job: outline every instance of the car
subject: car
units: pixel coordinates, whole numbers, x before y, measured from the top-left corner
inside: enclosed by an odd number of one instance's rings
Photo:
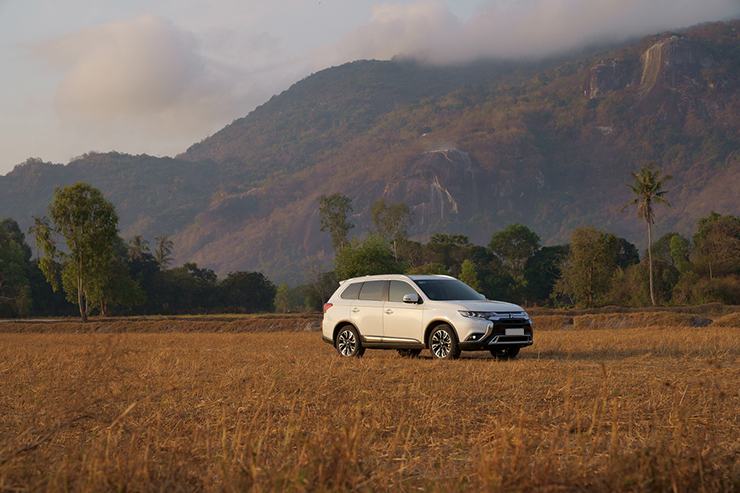
[[[393,274],[359,277],[342,281],[339,287],[325,304],[322,325],[322,339],[335,347],[340,356],[347,357],[361,357],[367,349],[395,349],[404,357],[416,357],[425,349],[429,349],[434,359],[456,359],[462,351],[489,351],[496,358],[507,359],[516,357],[522,347],[533,345],[533,325],[530,317],[522,307],[511,303],[489,300],[464,283],[450,276],[438,275],[399,275]]]

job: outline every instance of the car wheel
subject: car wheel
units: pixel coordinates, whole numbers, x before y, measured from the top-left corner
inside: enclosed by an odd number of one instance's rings
[[[460,350],[458,345],[456,336],[452,328],[445,323],[434,328],[429,338],[429,348],[434,358],[441,359],[447,359],[449,360],[458,358],[460,354]]]
[[[359,335],[357,331],[353,326],[348,325],[341,328],[338,333],[335,343],[335,346],[340,356],[347,357],[359,357],[363,355],[365,350],[361,343]]]
[[[397,349],[398,353],[401,357],[406,358],[413,358],[418,357],[421,352],[421,349]]]
[[[491,355],[495,358],[501,360],[514,359],[519,353],[521,347],[512,346],[510,347],[499,347],[491,348],[490,351]]]

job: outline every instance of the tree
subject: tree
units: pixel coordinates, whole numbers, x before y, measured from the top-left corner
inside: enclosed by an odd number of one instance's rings
[[[730,215],[724,216],[712,211],[709,216],[698,221],[698,232],[694,235],[693,240],[698,252],[696,263],[700,266],[704,265],[708,266],[710,281],[717,275],[726,275],[740,270],[740,219]]]
[[[561,272],[561,277],[555,285],[555,293],[568,296],[572,299],[589,307],[593,306],[594,302],[598,297],[607,293],[611,286],[612,277],[617,267],[616,259],[619,246],[619,239],[613,234],[603,232],[592,227],[576,228],[572,235],[569,252],[560,268]]]
[[[324,304],[339,286],[336,274],[334,270],[326,271],[322,272],[317,264],[312,264],[306,274],[307,283],[303,289],[306,309],[312,310],[321,311]]]
[[[275,296],[274,304],[277,310],[281,311],[285,314],[288,310],[290,306],[290,290],[286,282],[284,280],[277,289]]]
[[[390,242],[394,258],[398,261],[398,253],[399,243],[407,239],[408,235],[406,227],[407,223],[413,224],[413,214],[409,206],[402,202],[390,205],[387,204],[385,199],[382,198],[375,201],[371,209],[372,218],[375,228],[375,232],[380,236]]]
[[[118,216],[113,205],[105,199],[102,193],[88,184],[79,182],[71,186],[55,187],[53,200],[48,206],[50,225],[41,227],[40,240],[44,255],[40,262],[40,267],[54,290],[58,289],[57,266],[56,260],[59,259],[65,265],[63,275],[74,282],[64,283],[69,291],[66,290],[68,299],[78,305],[82,320],[87,322],[91,293],[107,283],[110,263],[113,257],[113,249],[117,235]],[[66,243],[66,251],[62,251],[57,248],[59,235]]]
[[[335,271],[339,279],[346,279],[360,276],[395,273],[402,273],[404,269],[398,266],[394,260],[390,247],[384,239],[376,235],[371,235],[361,245],[355,237],[341,250],[335,255]]]
[[[666,175],[661,179],[661,171],[656,169],[654,161],[644,165],[639,173],[631,173],[634,180],[634,185],[623,184],[634,193],[637,197],[626,204],[620,209],[620,213],[624,211],[629,206],[637,204],[638,206],[637,213],[638,219],[647,221],[648,231],[648,248],[650,292],[652,305],[655,306],[654,282],[653,277],[653,266],[651,249],[652,241],[652,226],[654,223],[654,218],[653,201],[657,204],[664,204],[670,207],[670,205],[663,197],[667,192],[667,190],[663,190],[664,182],[673,178],[671,175]]]
[[[27,266],[31,255],[31,249],[25,242],[25,238],[16,221],[10,218],[0,220],[0,308],[5,305],[7,309],[0,309],[0,316],[6,316],[5,310],[9,310],[8,316],[28,316],[32,304],[31,289],[27,273]]]
[[[691,245],[689,240],[679,235],[671,237],[670,244],[670,256],[678,270],[682,273],[686,272],[691,269],[690,258],[690,249]]]
[[[274,312],[274,301],[277,290],[272,282],[259,272],[232,272],[218,285],[219,297],[224,307],[230,311],[251,313],[256,312]]]
[[[33,234],[35,239],[35,243],[37,251],[37,260],[39,260],[40,238],[41,233],[44,229],[49,227],[49,222],[47,217],[38,215],[32,216],[33,224],[29,227],[27,231],[27,235]]]
[[[476,266],[473,262],[467,259],[462,263],[461,269],[461,273],[458,279],[463,282],[475,290],[479,292],[481,288],[481,284],[478,279]]]
[[[557,281],[561,276],[561,266],[569,252],[569,245],[546,246],[541,248],[531,257],[527,261],[524,272],[524,277],[526,281],[527,291],[527,301],[534,303],[544,302],[548,303],[554,287]]]
[[[348,221],[347,216],[352,210],[351,200],[346,196],[336,193],[329,196],[321,195],[318,199],[320,219],[320,231],[323,232],[328,230],[332,238],[333,251],[338,252],[344,248],[347,242],[347,238],[350,229],[354,228],[354,225]]]
[[[150,253],[149,242],[146,240],[144,240],[142,235],[138,234],[129,240],[129,259],[136,259],[140,258],[143,253]]]
[[[146,300],[146,295],[137,282],[131,278],[129,266],[120,258],[113,258],[108,266],[107,281],[104,285],[97,285],[92,289],[88,293],[90,301],[90,309],[99,308],[101,316],[106,316],[111,315],[109,311],[112,307],[119,306],[124,306],[130,309],[136,306],[144,304]],[[74,287],[65,287],[65,291],[73,291]],[[67,277],[63,277],[63,282],[69,282]]]
[[[636,246],[624,238],[619,238],[619,246],[617,254],[617,263],[620,268],[625,269],[633,265],[636,265],[640,263],[640,257]]]
[[[461,234],[438,233],[433,235],[424,248],[433,254],[429,260],[433,263],[440,263],[444,265],[448,272],[453,272],[454,275],[460,272],[462,262],[467,258],[471,245],[470,245],[468,236]]]
[[[157,243],[155,249],[155,253],[157,261],[162,268],[166,268],[174,259],[170,256],[172,252],[174,246],[173,241],[169,239],[169,236],[156,236],[155,239]]]
[[[492,234],[492,238],[489,244],[489,249],[500,258],[514,280],[521,276],[528,259],[532,257],[540,248],[540,236],[525,226],[519,223],[515,223],[508,226],[503,230]]]

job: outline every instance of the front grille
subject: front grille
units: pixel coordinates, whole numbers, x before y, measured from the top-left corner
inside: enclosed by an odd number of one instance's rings
[[[532,339],[526,335],[524,336],[498,336],[498,343],[527,343]]]
[[[506,329],[517,328],[523,328],[527,334],[531,334],[531,326],[528,320],[522,319],[505,319],[501,320],[494,321],[494,327],[492,333],[500,335],[505,334]]]

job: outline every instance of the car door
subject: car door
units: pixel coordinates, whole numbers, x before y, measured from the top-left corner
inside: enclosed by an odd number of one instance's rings
[[[384,342],[414,342],[423,343],[423,337],[422,320],[424,304],[403,303],[404,294],[416,294],[421,299],[419,294],[408,282],[394,280],[390,282],[388,299],[384,304],[383,316]]]
[[[358,296],[358,300],[353,301],[350,311],[350,316],[352,321],[359,331],[361,336],[369,342],[381,342],[383,334],[383,291],[386,281],[381,280],[379,281],[368,281],[364,282]]]

